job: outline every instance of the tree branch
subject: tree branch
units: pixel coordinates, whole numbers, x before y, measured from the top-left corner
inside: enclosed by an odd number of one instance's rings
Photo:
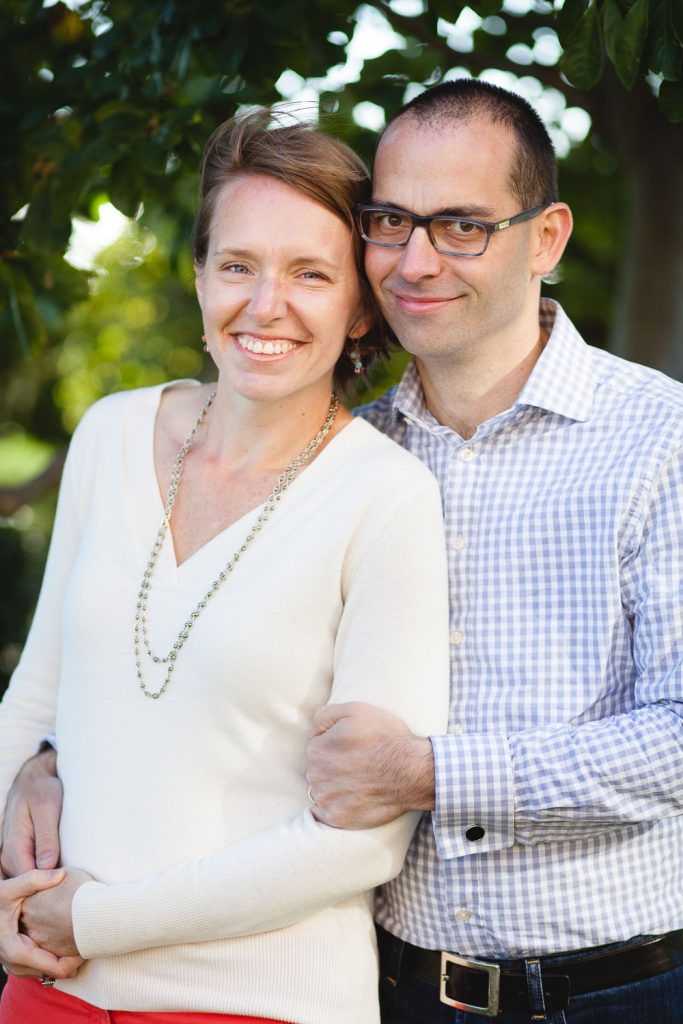
[[[43,472],[27,482],[16,487],[0,487],[0,516],[9,517],[24,505],[29,504],[42,496],[57,486],[61,478],[65,457],[65,452],[59,452]]]

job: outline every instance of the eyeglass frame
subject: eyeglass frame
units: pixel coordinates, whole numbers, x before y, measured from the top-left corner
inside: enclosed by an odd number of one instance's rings
[[[406,248],[416,227],[423,226],[434,249],[441,254],[469,258],[475,258],[485,254],[491,237],[495,232],[504,230],[516,223],[532,219],[554,204],[554,200],[526,210],[514,216],[495,222],[491,222],[468,217],[462,217],[455,214],[440,214],[421,216],[404,209],[380,204],[357,204],[354,208],[357,223],[362,239],[373,245],[388,248]],[[437,245],[431,232],[431,223],[435,220],[458,220],[475,225],[485,231],[484,247],[479,253],[461,253],[445,250]],[[362,214],[367,211],[393,213],[410,218],[412,223],[408,236],[404,242],[395,243],[378,241],[370,238],[364,233],[362,222]]]

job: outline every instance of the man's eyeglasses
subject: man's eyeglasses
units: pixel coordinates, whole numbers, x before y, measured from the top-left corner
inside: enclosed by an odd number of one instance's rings
[[[420,216],[399,208],[364,204],[356,207],[357,220],[363,239],[371,244],[387,247],[406,247],[416,227],[424,227],[434,248],[441,254],[471,257],[481,256],[486,250],[491,236],[494,232],[501,231],[515,224],[534,218],[551,204],[545,204],[531,208],[509,218],[495,223],[450,215]]]

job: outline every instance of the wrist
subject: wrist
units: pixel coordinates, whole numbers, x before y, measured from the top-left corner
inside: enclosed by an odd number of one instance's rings
[[[397,752],[397,796],[396,801],[406,811],[432,812],[435,807],[435,770],[433,749],[430,741],[427,737],[412,735],[403,739]]]

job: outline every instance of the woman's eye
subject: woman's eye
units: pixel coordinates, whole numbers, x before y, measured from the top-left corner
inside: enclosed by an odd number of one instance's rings
[[[223,265],[222,269],[231,273],[242,274],[248,273],[248,269],[245,264],[241,263],[234,262]]]
[[[304,271],[301,275],[302,278],[309,280],[324,280],[325,278],[320,272],[312,271]]]

